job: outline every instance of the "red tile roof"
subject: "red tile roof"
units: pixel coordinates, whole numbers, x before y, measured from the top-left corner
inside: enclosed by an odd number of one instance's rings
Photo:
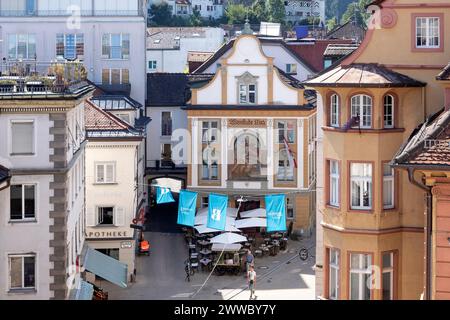
[[[117,131],[128,130],[130,126],[118,118],[113,115],[106,112],[96,106],[88,100],[85,105],[85,126],[86,130],[99,131],[112,131],[119,130]]]

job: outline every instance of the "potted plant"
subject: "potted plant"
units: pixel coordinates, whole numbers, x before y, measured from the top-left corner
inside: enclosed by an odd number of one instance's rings
[[[64,78],[65,69],[63,64],[55,64],[52,69],[56,78],[56,79],[53,85],[53,91],[57,93],[60,93],[64,91],[66,87],[66,82]]]
[[[0,92],[13,92],[15,87],[17,84],[18,83],[14,80],[0,80]]]

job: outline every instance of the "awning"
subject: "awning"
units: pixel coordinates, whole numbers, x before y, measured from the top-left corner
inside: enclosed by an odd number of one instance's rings
[[[86,254],[84,262],[84,268],[88,271],[93,273],[123,288],[127,288],[127,273],[128,275],[127,265],[92,248],[88,248]]]
[[[76,291],[75,296],[75,300],[92,300],[93,298],[94,289],[93,285],[83,280],[80,281],[80,286]]]

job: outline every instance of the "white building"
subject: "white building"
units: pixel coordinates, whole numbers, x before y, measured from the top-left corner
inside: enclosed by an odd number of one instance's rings
[[[7,59],[2,65],[3,69],[11,62],[21,59],[28,61],[32,66],[34,60],[45,61],[51,61],[57,58],[72,60],[77,59],[83,62],[88,72],[88,79],[105,89],[103,90],[128,94],[143,105],[145,101],[145,83],[146,71],[141,67],[145,64],[146,18],[146,0],[1,0],[0,11],[0,45],[0,59]]]
[[[50,77],[45,75],[35,81],[21,85],[17,76],[13,77],[11,71],[0,78],[3,82],[0,88],[0,164],[10,170],[10,185],[0,185],[0,283],[0,300],[12,299],[16,300],[41,299],[66,299],[79,278],[76,268],[84,246],[85,208],[85,182],[84,178],[85,162],[84,102],[91,94],[94,88],[88,82],[65,78],[71,85],[67,87],[59,88],[54,85],[43,85]],[[4,83],[5,75],[10,79],[9,86]],[[67,74],[67,65],[62,72]],[[44,93],[48,99],[42,97]]]
[[[220,28],[204,28],[196,27],[176,28],[163,27],[159,28],[147,28],[147,73],[156,72],[179,73],[185,72],[188,67],[188,51],[215,52],[224,42],[224,31]]]
[[[298,24],[299,21],[306,19],[310,17],[320,18],[320,21],[324,23],[326,22],[325,11],[325,0],[285,0],[286,22],[290,22],[294,25]]]
[[[86,149],[86,240],[90,247],[122,262],[128,266],[128,282],[135,269],[136,235],[130,225],[142,207],[144,185],[143,187],[144,148],[145,127],[138,129],[134,126],[139,124],[135,122],[137,108],[133,106],[131,101],[110,98],[106,96],[93,98],[86,103],[86,130],[88,143]],[[107,112],[101,109],[114,110]]]
[[[218,19],[222,17],[224,13],[224,6],[222,0],[157,0],[150,0],[148,3],[149,16],[151,16],[151,5],[159,5],[166,2],[172,15],[183,16],[188,16],[193,14],[194,10],[198,10],[202,18],[207,19]]]

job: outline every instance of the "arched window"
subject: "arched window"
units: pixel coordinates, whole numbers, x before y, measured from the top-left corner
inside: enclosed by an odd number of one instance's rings
[[[373,104],[372,99],[369,95],[359,94],[361,95],[356,95],[351,98],[351,116],[358,118],[359,122],[359,128],[372,128],[372,106]]]
[[[335,127],[339,127],[339,114],[340,104],[339,97],[337,94],[333,94],[330,99],[330,126]]]
[[[393,96],[391,95],[386,95],[384,98],[384,128],[394,128],[394,116],[395,100]]]

